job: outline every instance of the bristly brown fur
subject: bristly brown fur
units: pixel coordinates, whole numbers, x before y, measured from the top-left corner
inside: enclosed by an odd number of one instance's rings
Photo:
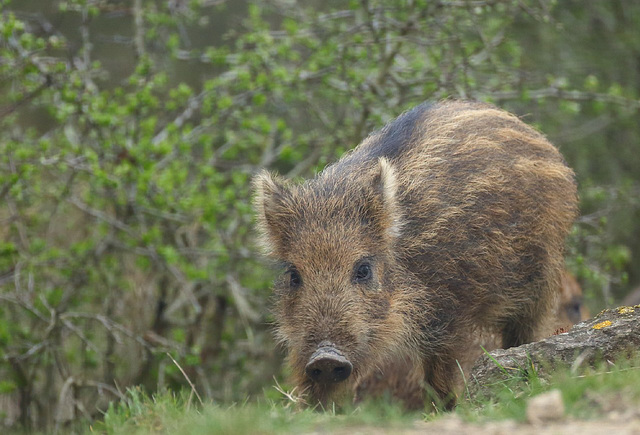
[[[395,360],[378,370],[357,384],[354,401],[358,402],[371,398],[389,397],[402,403],[405,408],[413,410],[422,409],[431,403],[431,398],[427,397],[428,391],[421,380],[424,376],[422,364],[413,364],[409,361]],[[556,310],[556,315],[548,319],[550,324],[546,331],[555,335],[566,332],[571,329],[574,324],[589,318],[589,311],[583,302],[582,290],[578,282],[567,270],[562,273]],[[490,330],[483,328],[470,332],[473,336],[473,341],[464,354],[462,360],[458,360],[461,376],[458,380],[457,390],[462,391],[465,378],[468,383],[475,361],[486,352],[499,348],[501,343],[499,330]]]
[[[289,267],[275,285],[277,336],[289,351],[289,360],[299,386],[310,393],[312,400],[328,403],[334,396],[334,386],[315,385],[305,377],[304,367],[317,345],[325,339],[336,345],[354,365],[350,387],[399,357],[422,364],[425,384],[445,401],[451,396],[458,372],[457,360],[463,360],[472,331],[483,328],[501,331],[503,347],[520,345],[541,336],[547,318],[553,314],[563,267],[564,240],[578,211],[574,175],[556,149],[542,135],[507,112],[482,103],[447,101],[431,106],[421,105],[366,138],[356,149],[303,185],[290,185],[264,172],[255,179],[258,225],[269,254]],[[364,262],[371,265],[372,277],[363,283],[354,278],[354,270]]]

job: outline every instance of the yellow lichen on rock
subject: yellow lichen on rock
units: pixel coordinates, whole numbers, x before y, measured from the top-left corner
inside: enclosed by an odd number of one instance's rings
[[[627,306],[623,306],[618,308],[618,313],[621,314],[629,314],[634,313],[635,309],[635,307]]]
[[[592,329],[602,329],[604,328],[612,325],[612,322],[608,320],[601,322],[593,326]]]

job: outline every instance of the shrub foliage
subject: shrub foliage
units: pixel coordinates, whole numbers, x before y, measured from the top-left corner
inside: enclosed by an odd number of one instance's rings
[[[490,101],[524,116],[550,136],[577,170],[584,211],[569,247],[569,265],[583,282],[594,307],[611,303],[627,289],[627,279],[640,281],[639,239],[640,155],[637,119],[640,47],[635,31],[640,21],[640,5],[620,0],[593,2],[538,0],[392,0],[308,1],[140,0],[0,0],[0,351],[0,410],[4,424],[46,428],[95,415],[128,386],[142,384],[149,392],[186,385],[185,374],[203,396],[218,401],[240,400],[263,389],[280,370],[281,357],[270,338],[268,300],[272,271],[261,260],[253,241],[250,179],[263,166],[291,177],[309,176],[359,142],[368,132],[422,101],[454,97]]]

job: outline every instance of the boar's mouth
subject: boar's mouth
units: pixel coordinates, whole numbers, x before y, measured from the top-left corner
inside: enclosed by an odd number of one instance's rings
[[[334,344],[327,341],[324,341],[319,344],[317,349],[311,356],[305,368],[305,372],[308,378],[316,383],[323,384],[333,384],[341,382],[345,380],[351,375],[353,368],[352,363],[345,357],[343,353],[336,348]]]

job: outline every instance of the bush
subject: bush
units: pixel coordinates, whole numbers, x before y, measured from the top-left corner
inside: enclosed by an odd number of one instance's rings
[[[389,119],[424,100],[457,97],[492,101],[541,126],[578,170],[584,213],[572,239],[569,264],[584,282],[595,305],[609,302],[623,293],[626,273],[639,281],[638,238],[638,125],[638,70],[632,64],[639,51],[630,20],[640,7],[619,1],[585,6],[580,2],[483,2],[414,0],[327,2],[273,0],[264,2],[240,1],[121,2],[102,0],[0,2],[0,189],[2,225],[0,247],[0,390],[6,400],[4,423],[45,428],[81,417],[92,418],[127,386],[140,384],[149,391],[184,386],[186,378],[165,354],[175,357],[203,396],[227,403],[253,395],[280,373],[281,357],[270,337],[267,303],[272,272],[260,260],[253,241],[249,178],[264,166],[294,178],[313,174]],[[596,45],[608,50],[594,58]]]

